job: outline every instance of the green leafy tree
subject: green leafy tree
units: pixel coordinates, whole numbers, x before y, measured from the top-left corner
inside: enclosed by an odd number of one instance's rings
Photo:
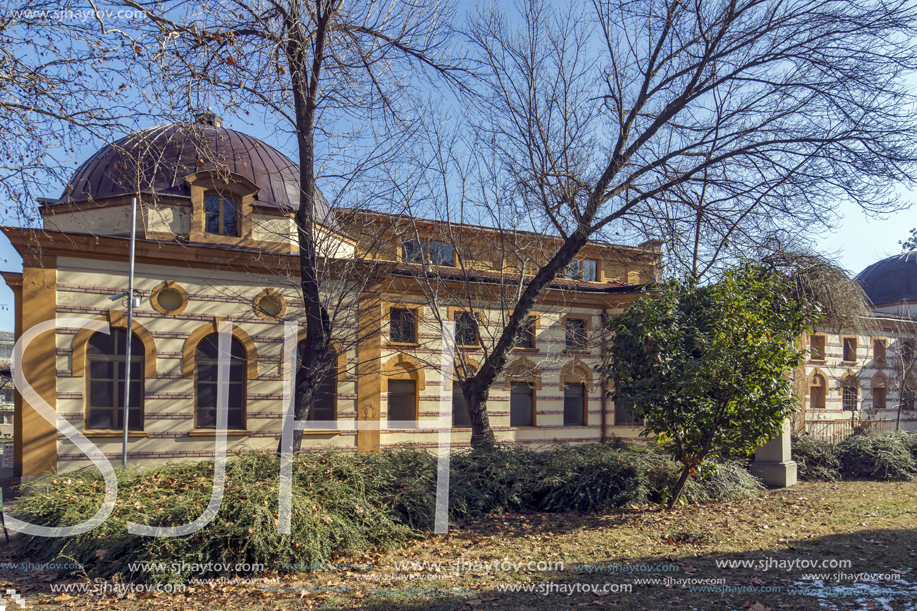
[[[662,286],[657,296],[639,299],[618,318],[609,322],[614,334],[608,367],[603,372],[614,384],[613,400],[647,420],[642,435],[653,435],[684,467],[672,491],[668,507],[674,507],[689,476],[696,475],[713,457],[736,453],[747,455],[778,432],[782,424],[799,406],[789,374],[805,354],[797,347],[796,338],[814,322],[818,309],[810,302],[789,299],[790,286],[785,277],[760,264],[748,263],[727,272],[720,282],[703,286],[690,279],[681,282],[673,280]]]

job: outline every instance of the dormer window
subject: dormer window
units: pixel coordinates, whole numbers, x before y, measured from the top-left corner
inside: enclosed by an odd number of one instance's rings
[[[217,193],[206,193],[205,198],[205,233],[237,237],[239,237],[239,203],[236,198],[224,196]]]

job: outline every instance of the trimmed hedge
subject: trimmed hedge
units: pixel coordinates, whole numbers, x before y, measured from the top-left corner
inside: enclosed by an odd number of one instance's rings
[[[295,455],[293,471],[292,534],[277,535],[279,461],[276,455],[250,452],[227,458],[224,502],[213,521],[192,536],[163,538],[128,535],[126,521],[157,526],[173,526],[193,522],[205,509],[212,491],[213,462],[207,461],[118,470],[119,498],[112,516],[97,529],[77,536],[57,538],[17,536],[18,554],[43,562],[65,555],[83,564],[90,575],[107,577],[120,572],[126,579],[173,583],[218,572],[195,573],[186,565],[216,563],[223,565],[262,564],[269,570],[283,570],[284,564],[329,562],[334,558],[398,545],[433,528],[435,509],[436,457],[424,449],[409,447],[379,452],[358,454],[337,450]],[[607,444],[559,445],[536,451],[518,446],[501,446],[486,452],[468,450],[452,451],[450,477],[450,515],[452,520],[510,511],[601,511],[662,500],[681,468],[654,448],[616,442]],[[88,468],[23,485],[25,491],[15,509],[16,516],[31,523],[52,526],[75,525],[96,513],[104,495],[104,481],[95,469]],[[740,498],[756,494],[763,486],[737,462],[723,462],[685,487],[685,502]],[[131,572],[129,563],[164,563],[159,569]]]
[[[917,474],[917,435],[899,432],[874,435],[853,435],[835,445],[806,436],[793,436],[793,459],[797,462],[799,478],[806,481],[867,480],[890,481],[911,481]]]

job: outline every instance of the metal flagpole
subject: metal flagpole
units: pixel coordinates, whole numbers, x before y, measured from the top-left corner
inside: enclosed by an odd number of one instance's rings
[[[137,200],[135,196],[131,201],[131,228],[129,262],[129,274],[127,323],[124,394],[123,431],[122,466],[126,468],[127,462],[128,440],[129,407],[130,402],[132,323],[132,314],[134,299],[133,289],[135,244],[136,238],[136,210]]]

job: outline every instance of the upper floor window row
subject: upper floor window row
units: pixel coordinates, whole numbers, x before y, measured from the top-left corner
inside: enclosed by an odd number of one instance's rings
[[[402,262],[406,263],[419,264],[427,263],[438,266],[445,266],[450,267],[454,265],[454,251],[452,245],[444,242],[413,240],[407,240],[402,242]]]

